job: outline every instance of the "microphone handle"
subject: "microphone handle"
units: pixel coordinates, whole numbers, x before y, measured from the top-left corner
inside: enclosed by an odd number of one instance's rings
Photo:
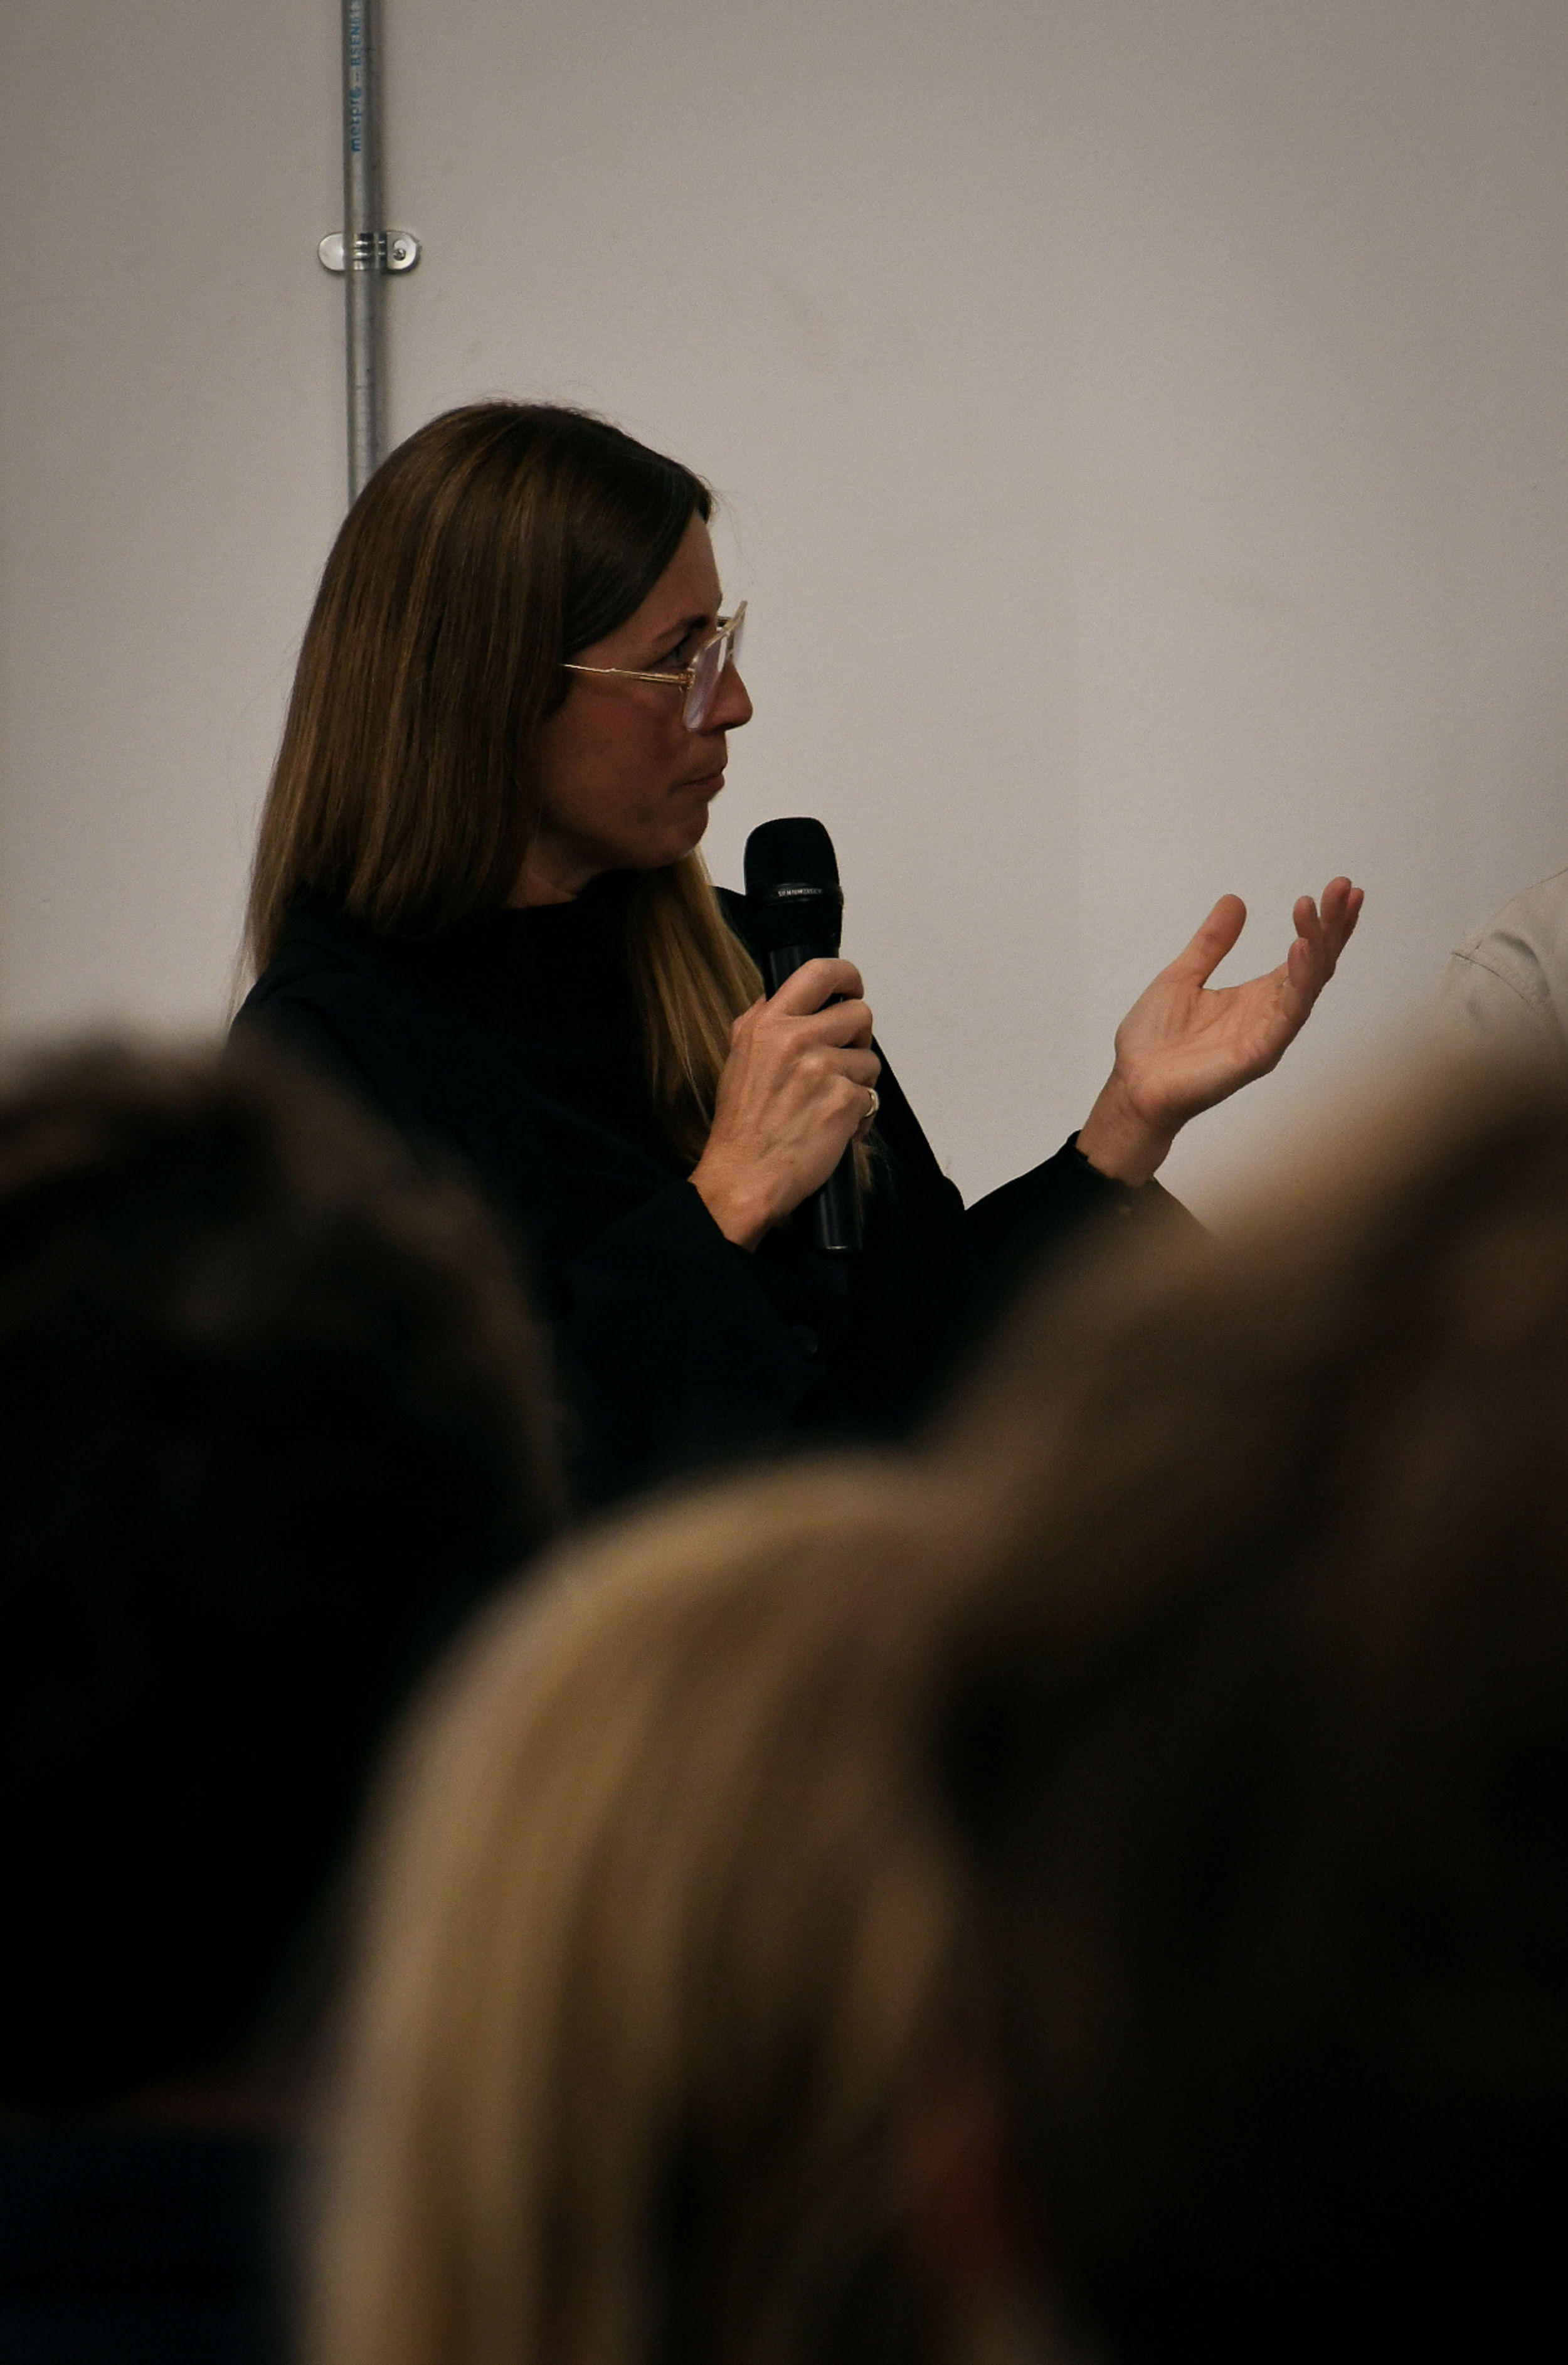
[[[827,1180],[811,1196],[812,1239],[819,1251],[834,1256],[858,1252],[863,1243],[863,1211],[852,1142]],[[766,966],[769,994],[775,993],[790,976],[814,958],[836,958],[839,946],[834,945],[803,945],[768,950]]]
[[[812,1227],[814,1244],[820,1251],[832,1255],[855,1253],[863,1246],[863,1214],[860,1190],[852,1145],[845,1150],[838,1164],[826,1182],[812,1195]]]

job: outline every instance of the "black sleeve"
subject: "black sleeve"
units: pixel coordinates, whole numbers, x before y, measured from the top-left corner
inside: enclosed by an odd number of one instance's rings
[[[1037,1270],[1098,1228],[1125,1226],[1130,1232],[1159,1225],[1193,1226],[1196,1219],[1155,1180],[1135,1187],[1103,1175],[1078,1151],[1076,1132],[1052,1158],[996,1190],[965,1210],[975,1272],[977,1329],[989,1327]]]
[[[771,1300],[758,1259],[724,1238],[695,1188],[675,1182],[593,1237],[564,1274],[566,1304],[556,1331],[563,1382],[577,1427],[566,1444],[584,1501],[604,1502],[668,1475],[767,1452],[782,1441],[804,1399],[819,1383],[811,1333],[790,1322]]]
[[[1076,1132],[1054,1156],[968,1207],[965,1217],[977,1254],[989,1269],[1004,1270],[1047,1252],[1097,1219],[1113,1216],[1126,1221],[1149,1196],[1167,1198],[1156,1182],[1136,1189],[1102,1174],[1078,1151]]]

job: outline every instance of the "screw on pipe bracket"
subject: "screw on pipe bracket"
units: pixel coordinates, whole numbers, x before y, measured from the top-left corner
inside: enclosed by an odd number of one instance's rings
[[[408,231],[385,231],[359,236],[353,241],[353,268],[356,272],[381,271],[395,275],[409,272],[419,263],[421,250],[419,239]],[[342,276],[348,267],[345,235],[341,231],[327,234],[318,244],[318,255],[323,268]]]

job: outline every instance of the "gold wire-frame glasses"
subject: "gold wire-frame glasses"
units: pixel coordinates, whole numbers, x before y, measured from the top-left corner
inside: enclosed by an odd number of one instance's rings
[[[702,729],[725,669],[737,662],[747,604],[743,601],[733,617],[718,619],[718,629],[689,666],[661,672],[566,663],[563,669],[577,674],[622,678],[683,688],[685,694],[681,720],[692,733]]]

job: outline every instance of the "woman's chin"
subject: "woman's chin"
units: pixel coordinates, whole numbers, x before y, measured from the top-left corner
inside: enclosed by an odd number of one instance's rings
[[[692,815],[689,825],[678,834],[671,833],[668,850],[660,857],[656,867],[669,867],[684,858],[697,849],[706,833],[710,817],[708,806],[704,805],[700,811]]]
[[[683,842],[666,841],[662,850],[644,848],[635,855],[625,855],[614,867],[624,870],[651,871],[674,867],[696,850],[705,832],[704,828],[687,835]]]
[[[711,799],[684,798],[678,809],[666,808],[658,818],[658,827],[649,827],[635,845],[624,841],[614,867],[626,869],[651,870],[672,867],[697,849],[707,831],[710,817]]]

